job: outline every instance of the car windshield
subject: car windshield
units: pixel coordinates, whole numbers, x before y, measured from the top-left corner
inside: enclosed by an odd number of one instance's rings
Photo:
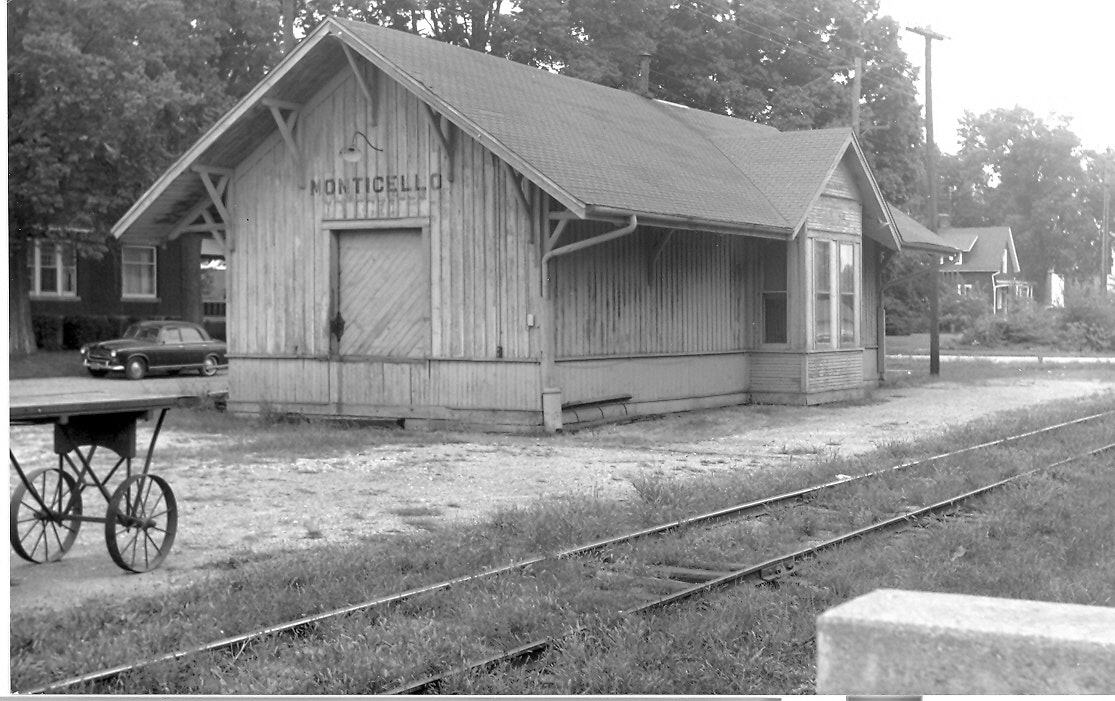
[[[159,330],[157,327],[134,325],[127,329],[123,336],[124,338],[149,341],[157,340],[159,336]]]

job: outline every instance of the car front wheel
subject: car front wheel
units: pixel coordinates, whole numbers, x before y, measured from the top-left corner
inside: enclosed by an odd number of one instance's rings
[[[217,357],[213,355],[209,355],[204,359],[203,364],[200,370],[201,375],[208,377],[212,376],[216,374],[219,362]]]
[[[127,378],[133,380],[140,380],[146,375],[147,369],[147,363],[141,358],[133,358],[128,361],[126,365],[125,372]]]

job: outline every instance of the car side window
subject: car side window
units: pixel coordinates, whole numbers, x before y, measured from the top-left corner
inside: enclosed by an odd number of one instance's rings
[[[180,343],[182,342],[179,328],[175,327],[163,328],[161,338],[162,342],[167,344],[176,343]]]
[[[182,342],[185,343],[203,343],[205,340],[197,329],[190,327],[181,327],[179,330],[181,334]]]

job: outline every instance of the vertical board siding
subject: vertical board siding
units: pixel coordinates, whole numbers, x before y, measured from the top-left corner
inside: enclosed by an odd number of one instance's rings
[[[880,264],[880,257],[881,245],[865,237],[862,248],[862,298],[861,333],[862,345],[866,348],[877,348],[880,341],[878,337],[878,323],[879,313],[878,306],[880,294],[877,283],[877,276]]]
[[[334,259],[329,221],[391,220],[428,221],[428,243],[420,253],[426,262],[414,283],[429,292],[423,304],[429,328],[419,356],[465,359],[532,359],[532,331],[527,324],[528,314],[536,314],[538,262],[532,214],[513,190],[519,184],[490,152],[460,132],[453,133],[453,159],[444,153],[422,102],[382,74],[375,77],[378,123],[372,126],[372,111],[347,66],[302,108],[294,134],[305,160],[301,175],[277,131],[235,170],[228,199],[234,206],[231,229],[229,330],[236,400],[310,404],[330,401],[328,364]],[[363,402],[373,405],[480,407],[538,410],[537,363],[480,363],[422,364],[381,362],[341,363],[336,375],[344,385],[346,403]],[[382,151],[371,150],[358,135],[353,143],[365,158],[349,164],[339,156],[358,130]],[[314,372],[305,373],[290,357],[303,357]],[[417,355],[409,348],[384,350],[389,355]]]
[[[809,393],[858,388],[863,384],[863,354],[860,350],[828,353],[815,353],[807,355],[807,385],[805,390]]]
[[[305,156],[305,188],[299,188],[292,158],[277,133],[237,170],[234,180],[236,208],[234,294],[245,304],[230,304],[230,333],[237,341],[232,354],[324,354],[328,353],[329,269],[328,234],[321,221],[427,217],[430,223],[429,274],[432,357],[495,358],[499,346],[505,358],[529,358],[532,351],[526,315],[536,312],[530,274],[538,271],[531,239],[531,216],[511,188],[518,186],[489,150],[455,129],[453,171],[419,99],[381,74],[375,82],[379,104],[379,123],[372,128],[370,108],[347,69],[306,105],[296,127],[296,139]],[[359,136],[354,143],[365,159],[349,164],[339,156],[358,130],[383,152],[372,151]]]
[[[697,398],[747,392],[749,368],[748,356],[743,353],[717,355],[602,359],[558,362],[556,369],[563,392],[563,403],[570,404],[627,396],[634,402]]]
[[[687,231],[676,231],[651,266],[651,256],[664,231],[644,227],[627,236],[552,260],[552,274],[555,278],[556,354],[559,359],[592,356],[723,352],[742,349],[745,309],[740,291],[744,245],[742,238]],[[617,226],[593,222],[569,225],[574,234],[563,240],[562,245],[614,230]]]
[[[341,383],[340,406],[333,404],[329,395],[331,364],[328,360],[268,358],[242,358],[237,361],[237,373],[230,375],[230,396],[239,404],[263,404],[280,410],[286,405],[300,405],[301,411],[326,415],[339,413],[366,414],[360,407],[412,407],[414,414],[437,414],[423,409],[538,411],[540,399],[537,365],[533,363],[509,363],[454,361],[395,362],[376,360],[337,363]],[[307,405],[322,405],[318,411]]]
[[[289,403],[326,405],[329,401],[330,378],[328,364],[323,361],[308,359],[270,358],[266,359],[252,358],[238,358],[235,362],[235,372],[229,373],[230,399],[240,402],[271,404]]]

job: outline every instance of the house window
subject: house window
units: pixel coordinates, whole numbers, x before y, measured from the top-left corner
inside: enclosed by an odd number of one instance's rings
[[[814,316],[814,347],[848,348],[857,346],[857,311],[858,307],[857,286],[857,247],[852,243],[815,240],[813,246]]]
[[[764,242],[762,253],[762,315],[763,343],[772,344],[784,344],[788,342],[787,321],[788,314],[787,291],[787,244],[780,242]]]
[[[77,271],[75,246],[67,243],[44,241],[36,241],[29,251],[29,275],[31,283],[31,294],[37,296],[76,297],[77,292],[76,285]]]
[[[817,346],[832,345],[832,274],[831,255],[832,243],[828,241],[814,241],[814,248],[815,342]]]
[[[124,298],[155,298],[157,291],[156,268],[157,264],[156,251],[155,247],[143,247],[127,246],[122,249],[123,287],[122,293]]]
[[[839,311],[840,331],[839,343],[841,347],[855,346],[856,337],[856,309],[855,286],[856,277],[855,250],[853,245],[849,243],[839,243],[838,248],[839,277],[838,275],[840,313]]]

